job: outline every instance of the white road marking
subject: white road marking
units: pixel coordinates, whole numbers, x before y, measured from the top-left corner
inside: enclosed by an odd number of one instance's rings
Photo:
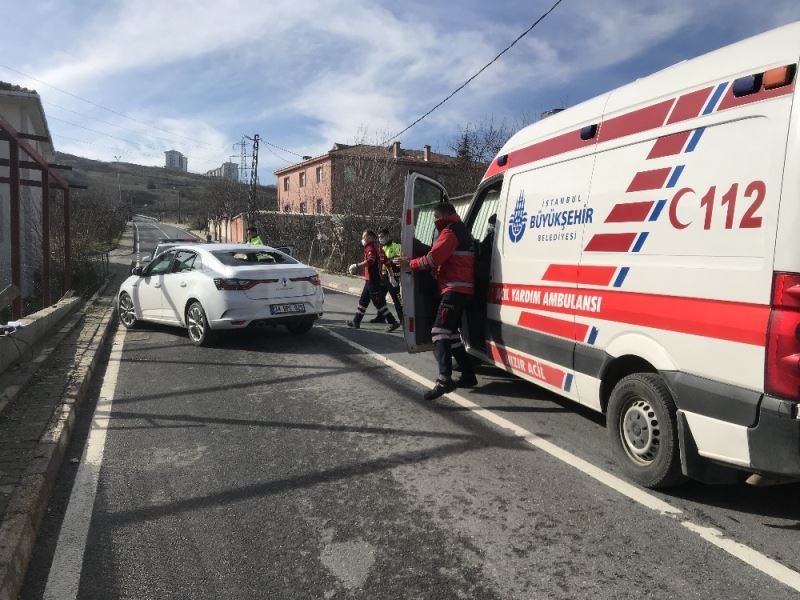
[[[683,520],[683,511],[650,493],[600,468],[512,422],[480,406],[468,399],[456,393],[449,393],[447,398],[478,416],[502,428],[510,431],[514,435],[525,440],[528,444],[541,450],[643,506],[674,519],[687,529],[698,535],[703,539],[779,582],[795,590],[800,592],[800,573],[791,569],[750,547],[726,537],[717,530],[699,525],[689,520]],[[435,382],[426,378],[381,354],[351,340],[327,327],[322,327],[326,332],[338,340],[380,362],[418,383],[431,388]]]
[[[76,598],[78,593],[83,561],[105,447],[107,430],[110,418],[116,388],[126,331],[121,325],[114,338],[112,347],[86,446],[84,450],[60,532],[45,591],[43,596],[44,600],[63,600]],[[101,409],[104,416],[97,416],[97,409]]]

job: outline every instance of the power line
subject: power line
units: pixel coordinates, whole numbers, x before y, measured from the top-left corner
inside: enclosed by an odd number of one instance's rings
[[[180,139],[190,142],[195,142],[199,145],[210,149],[214,149],[213,147],[182,136],[178,136],[169,131],[143,121],[136,119],[116,110],[99,104],[63,89],[4,64],[0,64],[0,67],[49,87],[62,93],[91,105],[119,116],[154,130],[160,131],[172,136],[176,139]]]
[[[59,105],[49,100],[43,100],[44,104],[51,106],[55,108],[75,115],[86,119],[90,119],[99,123],[118,129],[132,133],[136,135],[142,135],[142,131],[126,127],[85,114]],[[175,140],[156,136],[143,136],[152,139],[173,144]]]
[[[279,155],[271,148],[271,144],[265,142],[263,143],[267,146],[267,150],[277,158],[282,161],[288,164],[293,164],[293,162]]]
[[[292,155],[296,156],[300,158],[304,158],[304,155],[297,153],[279,146],[271,143],[265,140],[261,139],[260,142],[267,145]]]
[[[544,13],[527,29],[490,61],[442,100],[400,132],[382,142],[381,145],[384,145],[400,136],[422,121],[463,89],[515,45],[551,13],[564,0],[556,0],[556,2]]]

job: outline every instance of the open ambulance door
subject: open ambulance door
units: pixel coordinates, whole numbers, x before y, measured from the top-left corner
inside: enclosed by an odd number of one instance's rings
[[[434,213],[435,205],[448,198],[446,189],[436,181],[421,174],[413,173],[405,178],[405,191],[401,232],[401,252],[404,257],[415,258],[425,255],[430,249],[436,233]],[[435,318],[438,302],[438,291],[434,274],[429,271],[412,272],[409,268],[403,268],[400,278],[404,317],[404,336],[408,351],[414,353],[433,349],[431,331]]]

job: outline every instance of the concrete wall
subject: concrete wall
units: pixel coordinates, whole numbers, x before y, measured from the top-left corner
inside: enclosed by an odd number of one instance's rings
[[[9,367],[25,356],[32,346],[51,336],[62,321],[68,316],[78,309],[82,301],[80,297],[67,298],[53,305],[22,319],[23,328],[8,336],[0,336],[0,373],[2,373]]]

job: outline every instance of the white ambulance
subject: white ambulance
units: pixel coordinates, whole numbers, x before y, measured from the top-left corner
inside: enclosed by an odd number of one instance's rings
[[[613,451],[627,474],[641,485],[654,488],[676,484],[687,476],[706,482],[730,481],[745,472],[792,478],[800,477],[800,106],[795,85],[800,48],[800,23],[794,23],[671,67],[535,123],[512,136],[491,164],[463,217],[479,245],[475,303],[465,319],[463,336],[472,354],[565,397],[606,414]],[[407,178],[402,243],[404,255],[419,256],[433,236],[432,206],[447,193],[440,183],[414,173]],[[433,290],[429,275],[404,272],[401,279],[406,300],[406,338],[410,351],[430,350]],[[496,213],[496,235],[488,236],[487,220]]]

